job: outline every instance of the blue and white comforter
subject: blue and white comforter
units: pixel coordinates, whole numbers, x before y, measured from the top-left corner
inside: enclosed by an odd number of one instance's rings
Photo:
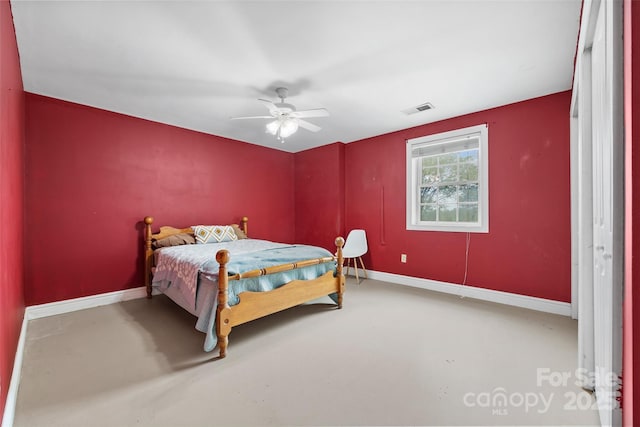
[[[255,239],[243,239],[235,241],[213,244],[204,244],[186,245],[163,248],[158,250],[156,265],[152,286],[166,292],[169,287],[178,288],[182,297],[193,311],[200,313],[196,329],[206,332],[205,351],[212,351],[217,342],[215,330],[215,312],[217,305],[217,292],[211,290],[209,296],[202,302],[205,306],[197,307],[200,277],[217,281],[219,265],[215,259],[215,255],[219,250],[226,249],[231,254],[227,269],[229,275],[303,260],[333,256],[330,252],[322,248],[304,245],[290,245]],[[239,302],[239,294],[246,291],[258,292],[271,290],[293,280],[309,280],[320,276],[335,267],[334,261],[260,277],[230,281],[228,302],[231,307]]]

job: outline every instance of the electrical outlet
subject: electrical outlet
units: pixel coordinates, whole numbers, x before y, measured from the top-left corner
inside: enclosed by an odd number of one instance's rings
[[[407,261],[407,255],[405,254],[401,254],[401,261],[402,263],[406,263]]]

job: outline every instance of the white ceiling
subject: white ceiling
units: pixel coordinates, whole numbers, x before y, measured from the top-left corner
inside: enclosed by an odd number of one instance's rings
[[[25,91],[291,152],[337,142],[348,142],[570,89],[579,25],[581,0],[568,0],[280,1],[57,1],[11,0]],[[279,86],[289,87],[289,101],[299,109],[327,108],[332,116],[307,120],[324,128],[316,134],[301,129],[282,144],[263,130],[267,120],[228,120],[232,116],[263,115],[268,111],[256,98],[277,100],[274,89]],[[409,116],[400,111],[429,101],[437,108]]]

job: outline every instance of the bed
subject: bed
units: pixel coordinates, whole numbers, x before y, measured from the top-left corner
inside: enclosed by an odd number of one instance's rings
[[[210,351],[217,347],[221,359],[227,355],[228,337],[233,327],[328,295],[338,308],[342,307],[345,280],[342,269],[344,239],[337,236],[335,255],[325,249],[304,245],[290,245],[248,238],[248,218],[244,216],[239,224],[224,226],[196,226],[181,228],[162,226],[157,234],[152,231],[153,217],[144,217],[144,269],[147,297],[151,299],[154,290],[163,293],[179,305],[197,317],[196,328],[205,333],[204,351]],[[231,238],[204,244],[201,240],[213,237],[218,238],[225,233],[236,235],[235,239]],[[202,227],[208,227],[206,237]]]

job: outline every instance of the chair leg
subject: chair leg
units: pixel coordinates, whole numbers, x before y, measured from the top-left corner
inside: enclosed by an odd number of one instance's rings
[[[360,284],[360,282],[358,274],[358,268],[357,259],[354,258],[354,264],[355,274],[357,282],[357,284]]]
[[[344,259],[346,260],[346,271],[345,276],[346,278],[349,274],[350,264],[351,259],[349,258]]]
[[[359,257],[360,262],[362,266],[362,270],[363,268],[365,278],[368,278],[367,275],[366,269],[364,265],[363,261],[361,257]]]

